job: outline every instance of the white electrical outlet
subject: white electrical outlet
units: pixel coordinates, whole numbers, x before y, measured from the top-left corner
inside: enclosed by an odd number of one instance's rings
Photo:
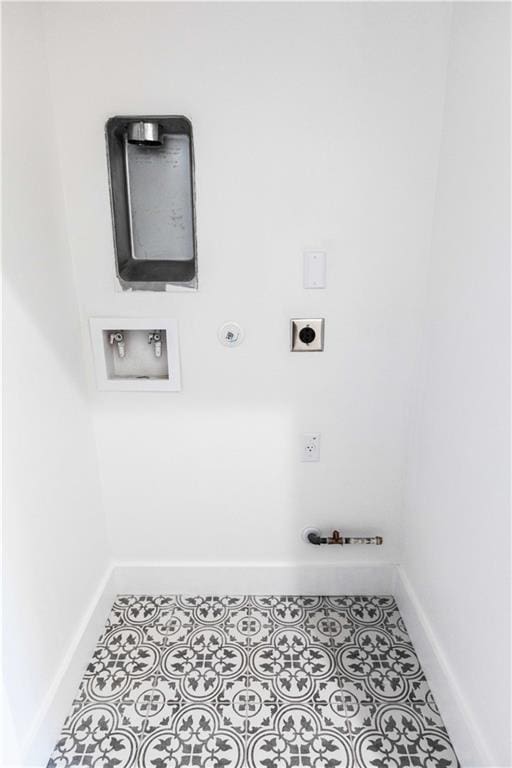
[[[309,433],[301,435],[301,461],[306,462],[318,462],[320,459],[320,433]]]

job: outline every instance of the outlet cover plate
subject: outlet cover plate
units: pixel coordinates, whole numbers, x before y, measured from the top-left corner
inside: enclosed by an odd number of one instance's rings
[[[291,351],[296,352],[319,352],[324,350],[324,328],[325,322],[324,318],[306,318],[298,319],[296,318],[291,320]],[[305,337],[304,331],[315,334],[310,342],[300,337]]]
[[[321,433],[306,433],[301,436],[301,462],[316,462],[320,461],[320,443]]]
[[[303,285],[305,289],[324,289],[326,286],[326,252],[318,250],[307,250],[303,252]]]

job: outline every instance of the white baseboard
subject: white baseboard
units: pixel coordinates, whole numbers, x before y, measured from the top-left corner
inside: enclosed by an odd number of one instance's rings
[[[396,582],[392,590],[425,674],[433,693],[460,762],[463,768],[490,768],[497,765],[488,746],[466,701],[441,645],[402,566],[396,566]]]
[[[105,573],[87,607],[66,653],[25,738],[20,750],[23,757],[22,767],[41,768],[46,765],[78,689],[86,667],[90,660],[98,639],[104,627],[117,591],[114,570],[111,565]]]
[[[394,580],[395,565],[373,563],[341,564],[337,562],[327,564],[278,562],[199,562],[177,563],[123,562],[115,564],[116,582],[119,593],[176,594],[250,594],[254,595],[271,594],[333,595],[346,594],[391,594]]]

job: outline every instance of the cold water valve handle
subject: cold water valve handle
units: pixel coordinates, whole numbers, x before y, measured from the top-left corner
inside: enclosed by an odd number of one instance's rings
[[[115,331],[110,333],[109,337],[109,341],[110,345],[117,344],[118,353],[120,358],[125,358],[125,345],[124,336],[123,332],[119,331]]]
[[[343,537],[338,530],[334,530],[330,536],[326,537],[321,536],[319,531],[316,529],[306,529],[303,534],[304,540],[314,545],[329,544],[345,545],[352,544],[362,544],[383,545],[383,539],[381,536],[369,537]]]
[[[156,330],[148,334],[148,344],[154,344],[155,357],[160,358],[162,353],[162,335],[160,331]]]

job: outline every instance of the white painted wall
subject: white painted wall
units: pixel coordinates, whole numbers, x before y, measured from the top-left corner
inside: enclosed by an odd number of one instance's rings
[[[40,7],[24,3],[3,5],[3,149],[3,204],[4,306],[7,320],[4,326],[4,427],[5,441],[3,558],[4,570],[3,634],[5,703],[9,707],[13,734],[10,753],[4,741],[4,763],[14,762],[15,742],[23,749],[35,734],[34,727],[45,708],[45,699],[89,601],[106,569],[106,540],[90,412],[86,396],[78,311],[62,211],[62,195],[51,111]]]
[[[89,315],[175,316],[180,324],[183,388],[181,394],[95,394],[94,404],[101,477],[113,552],[121,560],[251,560],[256,561],[397,560],[406,428],[432,214],[443,100],[449,8],[440,4],[153,4],[134,3],[92,4],[56,3],[45,6],[52,87],[72,254],[75,262],[84,333]],[[103,131],[109,115],[183,113],[191,118],[195,133],[200,290],[196,295],[116,293]],[[320,552],[299,542],[300,529],[310,523],[384,535],[383,548]],[[288,350],[289,317],[326,316],[326,351],[320,355],[292,355]],[[328,290],[303,291],[301,250],[308,246],[328,249]],[[299,433],[322,432],[322,462],[305,466],[297,461]],[[232,350],[219,346],[216,329],[226,319],[240,320],[247,333],[243,347]]]
[[[503,4],[460,4],[454,6],[439,173],[436,199],[420,393],[414,431],[404,518],[405,535],[403,553],[404,568],[447,660],[473,720],[473,736],[488,766],[511,766],[510,747],[510,407],[510,322],[510,214],[509,183],[510,119],[509,5]]]

